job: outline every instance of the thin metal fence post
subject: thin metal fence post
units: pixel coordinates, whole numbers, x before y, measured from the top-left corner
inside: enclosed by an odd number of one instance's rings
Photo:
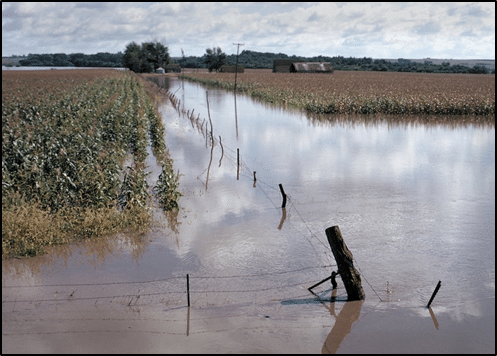
[[[188,307],[190,307],[190,296],[189,281],[189,276],[187,273],[187,297]]]

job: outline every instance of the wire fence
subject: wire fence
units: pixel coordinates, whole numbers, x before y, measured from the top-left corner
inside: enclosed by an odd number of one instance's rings
[[[185,110],[184,105],[173,93],[167,92],[173,106],[181,117],[190,120],[192,127],[202,134],[206,142],[206,147],[210,144],[211,148],[215,148],[221,152],[220,166],[223,160],[225,164],[229,164],[233,170],[237,172],[237,177],[243,177],[254,182],[254,187],[259,188],[272,204],[275,209],[280,209],[270,197],[268,193],[269,190],[280,192],[279,183],[270,183],[259,177],[256,177],[255,171],[249,167],[240,154],[238,150],[222,144],[222,139],[220,135],[219,138],[214,137],[212,123],[209,131],[206,119],[201,119],[198,113],[196,117],[193,109],[190,113],[190,110]],[[333,260],[329,246],[320,239],[317,235],[313,233],[308,224],[298,210],[292,199],[291,194],[287,195],[292,209],[299,217],[301,221],[310,234],[309,235],[301,231],[292,222],[288,222],[297,233],[307,240],[319,261],[326,263],[325,261]],[[324,248],[320,254],[317,250],[310,238],[316,239]],[[209,166],[200,174],[198,178],[209,171]]]
[[[304,232],[291,221],[286,222],[309,243],[321,265],[302,267],[297,269],[253,274],[215,275],[201,275],[189,274],[192,284],[187,288],[186,275],[169,277],[160,279],[136,281],[120,281],[89,283],[73,283],[20,286],[2,286],[2,304],[22,304],[59,303],[77,301],[94,301],[95,304],[104,301],[112,302],[117,300],[122,304],[129,306],[146,303],[162,303],[168,305],[184,305],[191,296],[193,306],[214,305],[246,301],[288,300],[288,296],[293,292],[296,298],[308,299],[310,295],[307,289],[325,274],[330,274],[337,265],[329,262],[334,260],[329,246],[314,233],[299,211],[293,199],[288,194],[289,207],[301,220]],[[269,192],[281,193],[276,184],[269,183],[259,177],[255,178],[255,174],[239,155],[239,152],[221,143],[222,138],[216,139],[207,128],[206,120],[200,121],[200,117],[184,110],[179,101],[172,93],[168,92],[171,102],[180,115],[189,119],[193,128],[197,128],[206,140],[206,146],[210,143],[211,147],[220,150],[223,162],[231,165],[234,170],[238,170],[239,176],[252,180],[254,184],[267,198],[275,209],[281,209],[270,196]],[[30,299],[17,299],[17,291],[27,289],[35,290]],[[338,296],[347,296],[344,288],[339,286]],[[314,239],[323,247],[318,250]],[[381,299],[371,285],[366,281],[381,301]],[[40,289],[39,295],[35,289]],[[205,171],[198,176],[204,175]]]
[[[249,274],[240,274],[216,276],[212,275],[189,275],[190,283],[187,283],[187,276],[176,276],[159,279],[135,281],[122,281],[87,283],[69,283],[14,286],[2,286],[3,293],[2,304],[12,304],[28,303],[32,304],[47,303],[55,303],[79,301],[90,301],[96,304],[106,300],[112,302],[116,300],[128,305],[161,303],[169,305],[186,305],[187,297],[192,299],[192,306],[219,305],[227,303],[228,299],[232,302],[257,301],[261,302],[274,301],[279,299],[283,300],[292,294],[305,298],[310,296],[308,292],[304,292],[316,279],[317,271],[321,269],[330,270],[334,265],[304,267],[291,270]],[[31,298],[25,299],[17,297],[29,294]]]
[[[270,197],[267,191],[272,190],[279,192],[281,188],[277,188],[276,184],[272,184],[260,179],[258,176],[256,179],[256,172],[249,167],[239,155],[239,150],[237,149],[236,154],[234,149],[222,144],[222,139],[220,135],[218,140],[213,134],[213,129],[211,119],[211,131],[208,130],[207,122],[204,118],[201,123],[199,113],[196,117],[188,109],[185,113],[185,108],[173,93],[168,92],[171,102],[179,114],[187,118],[191,121],[192,127],[196,127],[206,140],[206,148],[209,141],[213,147],[218,147],[221,151],[221,158],[218,165],[221,165],[221,160],[225,157],[228,162],[232,167],[237,169],[237,176],[241,176],[254,181],[254,187],[258,187],[272,204],[275,209],[280,209]],[[294,211],[299,217],[301,221],[310,234],[307,234],[301,231],[292,222],[288,222],[296,232],[308,241],[316,256],[321,262],[334,260],[329,246],[320,239],[311,229],[297,208],[290,195],[286,195],[284,199],[288,198],[291,206]],[[316,240],[325,248],[321,250],[321,254],[317,251],[315,245],[311,240],[311,238]],[[366,282],[374,292],[381,302],[382,300],[371,284],[367,280],[362,271],[361,273]],[[201,174],[209,171],[207,168]]]

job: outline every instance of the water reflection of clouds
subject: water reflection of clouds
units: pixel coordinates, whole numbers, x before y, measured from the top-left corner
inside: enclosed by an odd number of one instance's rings
[[[388,280],[397,287],[397,307],[419,308],[425,292],[412,294],[409,289],[426,285],[427,269],[434,268],[444,281],[444,287],[453,291],[452,283],[458,284],[456,276],[462,272],[462,267],[454,265],[454,260],[468,259],[473,254],[482,254],[476,246],[467,246],[468,227],[476,225],[488,226],[491,213],[477,213],[478,207],[453,202],[481,200],[487,190],[494,194],[495,167],[494,129],[487,126],[427,124],[421,120],[395,124],[386,120],[325,123],[312,124],[300,113],[294,113],[253,102],[242,96],[237,99],[240,139],[235,140],[233,119],[223,124],[222,117],[228,118],[233,109],[229,92],[223,107],[217,108],[212,100],[211,109],[215,132],[223,137],[226,152],[240,147],[242,158],[262,181],[275,187],[282,182],[313,230],[324,230],[322,224],[344,226],[350,246],[359,260],[363,269],[374,271],[373,285],[382,285]],[[209,204],[217,207],[205,217],[213,223],[205,230],[204,221],[188,236],[197,236],[189,247],[203,253],[210,266],[218,264],[226,266],[258,261],[254,256],[260,254],[258,244],[267,242],[254,239],[258,225],[248,216],[260,214],[261,201],[247,182],[241,182],[234,191],[226,188],[227,180],[234,176],[233,165],[223,164],[222,169],[211,169]],[[198,152],[191,151],[182,158],[200,172],[206,168],[207,150],[199,139]],[[440,302],[451,304],[470,299],[474,292],[468,287],[462,292],[453,293],[445,300],[439,295]],[[210,244],[206,241],[198,242],[199,236],[207,231],[215,237]],[[210,209],[200,200],[191,203],[199,212]],[[237,232],[235,221],[253,233]],[[482,201],[495,212],[494,202],[485,197]],[[262,229],[272,227],[269,219],[261,222]],[[476,314],[477,307],[469,307],[463,313]],[[198,158],[188,161],[192,154],[205,157],[203,161]],[[404,283],[402,275],[412,276]],[[296,252],[289,248],[288,255],[293,256]],[[472,279],[466,281],[465,285],[473,285]],[[277,192],[273,197],[278,201],[279,197]]]
[[[202,194],[188,194],[181,199],[180,206],[184,209],[190,211],[185,217],[189,222],[189,216],[196,214],[202,215],[201,220],[197,219],[192,223],[183,223],[180,229],[181,235],[186,238],[180,245],[176,253],[180,256],[184,256],[190,251],[203,256],[204,263],[214,266],[237,266],[244,262],[254,264],[254,259],[259,260],[274,261],[274,256],[271,248],[267,248],[270,241],[275,238],[274,234],[280,234],[276,228],[281,219],[280,213],[272,208],[269,201],[252,184],[248,184],[246,177],[242,176],[240,181],[235,180],[236,162],[229,161],[226,155],[223,162],[219,168],[217,158],[220,154],[219,145],[215,146],[213,163],[210,170],[209,184],[206,190],[205,183],[210,149],[205,147],[205,142],[200,135],[192,130],[188,130],[189,139],[184,138],[189,146],[186,150],[183,144],[176,148],[174,154],[175,163],[185,175],[180,181],[180,189],[186,189],[187,193],[193,190],[205,190]],[[175,126],[175,131],[180,129],[182,140],[187,129]],[[250,159],[250,150],[245,149],[246,154],[242,156],[244,161]],[[175,140],[174,132],[170,132],[170,139]],[[224,154],[229,155],[229,150],[225,147]],[[260,176],[267,178],[262,171]],[[183,125],[189,125],[186,119]],[[264,241],[261,246],[260,237]],[[169,116],[174,114],[169,111]],[[195,136],[200,136],[196,141]],[[265,207],[270,210],[264,211]]]
[[[280,301],[312,298],[305,289],[306,281],[318,281],[329,269],[314,269],[301,273],[258,278],[227,279],[223,286],[219,280],[193,279],[193,290],[209,289],[230,291],[280,286],[290,281],[296,285],[287,289],[274,288],[260,293],[195,293],[191,332],[234,342],[232,336],[255,330],[251,344],[265,342],[268,350],[288,350],[289,346],[307,353],[311,343],[317,351],[329,351],[340,345],[340,352],[348,352],[352,345],[376,345],[390,339],[395,332],[413,344],[422,345],[427,341],[453,343],[453,334],[446,331],[451,327],[465,335],[488,338],[494,325],[495,279],[495,130],[477,128],[455,129],[381,123],[329,124],[311,125],[298,114],[293,116],[279,109],[272,109],[262,122],[254,116],[249,125],[240,114],[240,140],[236,141],[232,122],[226,125],[216,122],[214,128],[226,142],[224,163],[219,168],[220,146],[215,146],[208,186],[206,180],[210,149],[186,119],[175,120],[172,109],[168,114],[166,143],[174,151],[175,170],[181,169],[180,188],[185,195],[180,201],[179,234],[157,229],[147,236],[153,243],[140,245],[136,259],[128,257],[134,245],[125,240],[104,246],[91,244],[105,263],[89,264],[90,254],[75,254],[68,266],[60,256],[50,255],[56,262],[48,274],[43,264],[18,261],[26,270],[12,268],[3,284],[38,284],[57,279],[57,283],[159,279],[174,272],[201,275],[246,275],[264,272],[285,272],[320,263],[309,242],[297,230],[308,232],[291,205],[282,230],[277,229],[282,214],[244,174],[236,181],[236,147],[240,145],[242,158],[262,181],[276,187],[281,182],[314,233],[323,233],[325,227],[339,225],[360,269],[368,283],[363,283],[367,296],[364,306],[345,321],[354,326],[343,343],[336,343],[334,323],[347,316],[344,303],[332,306],[343,309],[332,313],[316,303],[286,305]],[[433,327],[424,308],[439,278],[443,284],[431,307],[438,320],[440,331],[423,333]],[[25,299],[48,298],[51,290],[25,289]],[[162,334],[163,325],[157,327],[159,337],[175,345],[189,346],[186,340]],[[79,316],[71,327],[76,332],[95,328],[85,313],[86,323],[81,330]],[[276,203],[280,201],[280,193],[261,184]],[[213,117],[216,102],[231,105],[229,100],[211,99]],[[121,258],[106,258],[117,251],[126,252]],[[310,238],[319,252],[327,248]],[[151,305],[144,302],[141,313],[150,312]],[[236,317],[222,315],[230,306]],[[203,319],[200,314],[210,312],[215,317]],[[119,309],[118,319],[130,323]],[[133,286],[119,294],[136,293]],[[379,303],[369,283],[384,301]],[[97,312],[108,317],[108,311],[103,307]],[[175,329],[181,316],[174,315]],[[276,348],[276,343],[284,344],[288,348]],[[39,318],[40,306],[32,315]],[[401,320],[392,319],[393,315],[403,315]],[[151,320],[145,320],[147,327],[151,331]],[[75,259],[85,261],[83,265],[75,263]],[[206,91],[197,90],[203,98]],[[457,321],[449,326],[448,319]]]

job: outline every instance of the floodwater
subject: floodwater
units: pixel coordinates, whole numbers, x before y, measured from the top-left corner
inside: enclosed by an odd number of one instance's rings
[[[156,213],[157,225],[147,235],[139,237],[123,235],[53,249],[49,254],[26,260],[2,261],[2,352],[40,352],[275,353],[489,353],[495,350],[495,125],[403,122],[352,117],[327,122],[296,112],[256,102],[239,94],[235,103],[233,94],[171,78],[165,85],[181,101],[180,106],[196,119],[192,120],[168,103],[160,107],[166,126],[166,142],[180,176],[181,208],[177,214]],[[337,268],[324,232],[327,227],[338,225],[362,278],[365,301],[348,302],[342,281],[337,277],[338,289],[332,290],[329,281],[308,292],[307,288],[329,276]],[[153,157],[149,155],[150,183],[156,180],[160,172]],[[429,309],[425,308],[439,280],[442,285]],[[211,117],[214,143],[204,131]],[[286,209],[282,209],[281,183],[287,196]]]

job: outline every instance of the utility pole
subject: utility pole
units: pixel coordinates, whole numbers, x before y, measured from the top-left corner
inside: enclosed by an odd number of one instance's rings
[[[233,43],[233,45],[237,45],[237,55],[236,60],[235,75],[235,79],[234,90],[236,96],[236,91],[237,75],[238,58],[239,51],[239,47],[244,45],[245,44],[237,43]]]

